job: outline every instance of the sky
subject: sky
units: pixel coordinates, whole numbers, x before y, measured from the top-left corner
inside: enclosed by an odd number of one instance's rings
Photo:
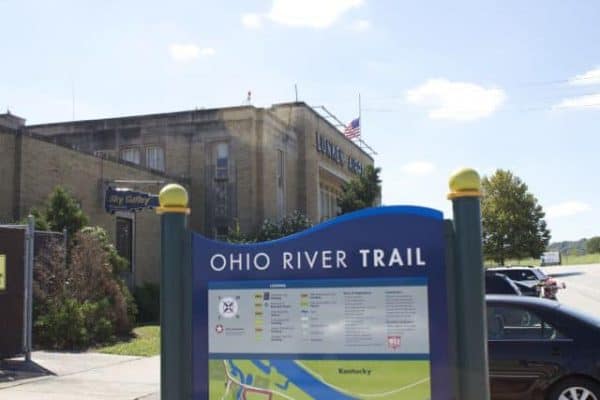
[[[521,178],[543,206],[554,241],[600,235],[600,182],[596,181],[600,165],[600,3],[596,0],[469,1],[319,0],[169,1],[36,2],[0,0],[0,113],[7,108],[32,124],[239,105],[243,104],[250,89],[256,107],[294,100],[297,84],[299,99],[313,106],[324,105],[344,122],[359,116],[358,98],[361,94],[363,139],[376,150],[375,163],[382,168],[384,204],[416,204],[440,209],[451,218],[451,203],[446,199],[448,176],[459,167],[469,166],[488,176],[498,168],[508,169]]]

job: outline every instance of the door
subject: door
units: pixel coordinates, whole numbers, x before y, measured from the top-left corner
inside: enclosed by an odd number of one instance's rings
[[[123,274],[123,278],[131,289],[133,283],[132,276],[133,254],[133,226],[132,219],[121,217],[116,217],[116,247],[117,253],[128,261],[128,270]]]
[[[25,262],[24,258],[25,248],[25,229],[0,227],[0,327],[0,359],[12,357],[23,353],[24,305],[24,284]]]
[[[563,335],[550,324],[540,318],[530,310],[516,306],[494,305],[488,305],[488,348],[490,364],[490,386],[493,399],[502,400],[514,399],[524,400],[533,399],[533,394],[543,388],[548,381],[561,374],[566,363],[566,357],[571,351],[573,341]]]

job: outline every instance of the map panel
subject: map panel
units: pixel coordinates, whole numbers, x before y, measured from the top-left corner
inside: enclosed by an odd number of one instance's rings
[[[209,337],[210,399],[340,399],[363,398],[402,399],[426,399],[430,398],[429,381],[429,341],[426,278],[394,278],[390,279],[267,281],[241,282],[233,281],[215,282],[209,283]]]

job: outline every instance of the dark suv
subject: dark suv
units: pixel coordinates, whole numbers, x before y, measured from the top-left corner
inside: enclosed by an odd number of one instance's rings
[[[491,271],[486,271],[485,276],[485,290],[486,294],[497,294],[518,295],[522,295],[522,293],[518,286],[509,278],[505,274],[498,273]]]
[[[534,267],[520,266],[514,266],[510,267],[495,267],[488,270],[505,275],[515,282],[521,291],[523,295],[536,297],[540,297],[541,293],[541,289],[548,277],[540,270]]]

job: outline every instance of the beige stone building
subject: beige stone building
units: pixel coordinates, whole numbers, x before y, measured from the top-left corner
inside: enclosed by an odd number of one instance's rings
[[[111,215],[104,211],[103,197],[107,187],[126,187],[156,193],[163,182],[176,181],[187,187],[190,193],[191,210],[190,223],[192,229],[214,237],[222,236],[237,223],[244,233],[254,233],[265,219],[277,220],[296,210],[306,213],[312,221],[317,222],[337,215],[337,198],[342,185],[374,162],[371,156],[345,137],[341,131],[303,102],[273,105],[270,109],[245,106],[38,125],[29,125],[12,115],[0,115],[0,178],[10,186],[13,195],[0,197],[0,219],[18,219],[32,207],[42,202],[55,185],[61,184],[72,191],[94,223],[105,227],[114,238],[121,253],[129,253],[134,284],[158,280],[158,244],[159,236],[158,217],[149,211]]]

